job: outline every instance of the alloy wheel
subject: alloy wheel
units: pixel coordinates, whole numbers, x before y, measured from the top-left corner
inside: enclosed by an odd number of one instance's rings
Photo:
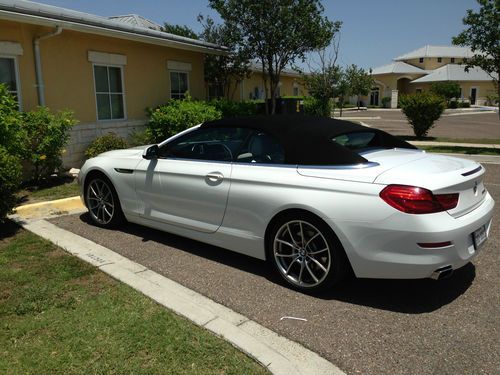
[[[98,223],[102,225],[109,224],[112,220],[115,213],[115,204],[111,188],[108,183],[100,179],[94,179],[88,184],[86,198],[89,211],[93,219]]]
[[[273,243],[273,248],[274,258],[280,272],[285,278],[289,282],[301,288],[313,288],[321,284],[328,275],[331,267],[332,260],[330,248],[326,239],[319,229],[310,223],[302,220],[293,220],[282,225],[276,233]]]

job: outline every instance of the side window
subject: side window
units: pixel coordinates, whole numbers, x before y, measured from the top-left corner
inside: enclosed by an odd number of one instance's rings
[[[285,154],[284,149],[276,138],[262,131],[253,131],[253,132],[248,141],[236,156],[236,162],[253,163],[278,164],[285,164]]]
[[[337,136],[331,140],[351,150],[357,150],[364,149],[372,147],[376,147],[375,142],[376,144],[376,134],[372,132],[357,132],[353,133],[350,133]]]
[[[170,71],[170,94],[172,99],[181,99],[185,98],[186,91],[189,91],[189,78],[187,72],[175,71]]]
[[[95,90],[97,106],[97,120],[125,119],[125,111],[123,81],[122,68],[115,66],[94,65]]]
[[[245,142],[250,134],[252,130],[241,128],[201,128],[187,134],[167,144],[160,148],[160,158],[175,158],[201,160],[220,161],[232,161],[235,155]]]
[[[0,57],[0,83],[5,84],[10,93],[14,95],[17,99],[19,103],[20,94],[19,93],[19,89],[17,79],[17,69],[16,62],[15,58],[7,57]]]

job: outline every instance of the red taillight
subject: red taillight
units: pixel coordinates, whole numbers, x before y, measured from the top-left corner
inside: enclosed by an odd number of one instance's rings
[[[415,214],[423,214],[434,213],[453,209],[457,206],[459,195],[458,193],[450,194],[443,194],[435,195],[430,191],[426,189],[414,186],[398,185],[389,185],[382,190],[379,195],[388,204],[398,210],[406,213]]]

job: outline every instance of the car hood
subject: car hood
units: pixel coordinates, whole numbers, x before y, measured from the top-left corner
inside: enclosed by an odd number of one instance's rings
[[[139,146],[127,149],[123,149],[110,151],[99,154],[98,157],[111,157],[128,158],[128,157],[132,158],[141,157],[145,149],[146,149],[152,145],[146,145],[144,146]]]

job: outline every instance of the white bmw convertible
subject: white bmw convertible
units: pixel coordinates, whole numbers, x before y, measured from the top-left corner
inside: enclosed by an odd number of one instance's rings
[[[484,168],[478,163],[464,159],[428,154],[382,131],[343,121],[319,118],[278,116],[228,119],[203,123],[153,146],[107,152],[86,161],[79,175],[82,198],[95,224],[104,227],[118,227],[125,220],[208,243],[271,262],[279,274],[293,287],[304,290],[332,287],[352,270],[358,278],[442,278],[468,263],[478,252],[488,237],[495,203],[483,184]]]

